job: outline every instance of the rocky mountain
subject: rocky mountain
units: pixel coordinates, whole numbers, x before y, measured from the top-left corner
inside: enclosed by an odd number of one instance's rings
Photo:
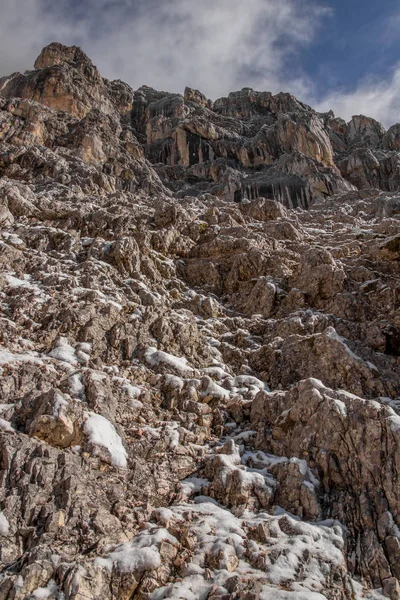
[[[400,124],[386,130],[375,120],[357,115],[348,123],[330,113],[318,113],[292,96],[244,89],[213,102],[196,90],[186,89],[183,96],[104,79],[81,49],[54,43],[43,49],[32,70],[0,78],[0,600],[373,600],[400,599]]]

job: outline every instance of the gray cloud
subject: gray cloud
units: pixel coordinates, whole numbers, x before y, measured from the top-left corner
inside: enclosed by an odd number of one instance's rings
[[[0,0],[0,75],[7,75],[13,72],[32,68],[34,60],[43,46],[52,41],[59,39],[67,40],[71,39],[72,43],[82,37],[86,29],[79,24],[74,27],[56,11],[52,7],[46,0]]]
[[[78,43],[91,57],[106,77],[121,78],[137,88],[144,83],[161,89],[181,91],[187,85],[199,88],[213,98],[244,86],[256,87],[276,91],[289,86],[296,92],[304,90],[303,77],[290,76],[288,59],[312,40],[320,22],[330,12],[313,0],[247,0],[245,4],[240,0],[117,0],[86,0],[74,6],[72,0],[52,3],[47,0],[0,0],[2,18],[0,24],[0,71],[3,75],[30,67],[42,46],[54,40],[69,44]]]
[[[354,114],[362,113],[376,118],[387,125],[399,120],[400,96],[400,65],[389,78],[366,79],[355,90],[333,92],[320,99],[310,80],[301,69],[301,55],[304,48],[313,41],[323,20],[329,17],[330,10],[318,0],[244,0],[80,0],[0,0],[0,76],[32,67],[33,62],[43,46],[52,41],[81,45],[106,78],[121,78],[135,88],[145,84],[164,90],[182,92],[186,85],[198,88],[210,97],[215,98],[246,86],[274,92],[288,91],[322,111],[332,109],[347,120]]]

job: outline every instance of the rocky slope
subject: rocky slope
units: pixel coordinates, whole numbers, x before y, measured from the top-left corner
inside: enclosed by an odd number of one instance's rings
[[[330,113],[321,115],[288,94],[273,95],[245,89],[213,102],[189,88],[183,97],[143,87],[136,91],[120,81],[107,82],[79,48],[50,44],[37,58],[34,70],[0,79],[0,482],[0,600],[45,599],[57,600],[316,600],[400,599],[400,190],[400,124],[386,130],[372,119],[357,115],[347,124]]]

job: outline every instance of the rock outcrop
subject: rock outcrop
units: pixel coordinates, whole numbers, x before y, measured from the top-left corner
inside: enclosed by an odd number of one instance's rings
[[[0,600],[133,600],[268,600],[376,600],[400,598],[400,231],[399,124],[386,131],[375,120],[357,115],[348,124],[331,113],[320,114],[288,94],[273,94],[245,89],[213,102],[189,87],[183,96],[106,80],[80,48],[53,43],[42,51],[33,70],[0,79]]]

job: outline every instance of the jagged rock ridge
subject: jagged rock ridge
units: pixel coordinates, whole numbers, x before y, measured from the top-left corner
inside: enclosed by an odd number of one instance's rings
[[[400,259],[399,124],[386,131],[375,120],[358,115],[347,124],[330,113],[320,115],[288,94],[273,94],[245,89],[213,102],[191,88],[182,96],[105,80],[80,48],[52,44],[41,51],[34,70],[0,79],[0,447],[0,599],[114,600],[252,600],[395,599],[400,597],[400,310]]]

